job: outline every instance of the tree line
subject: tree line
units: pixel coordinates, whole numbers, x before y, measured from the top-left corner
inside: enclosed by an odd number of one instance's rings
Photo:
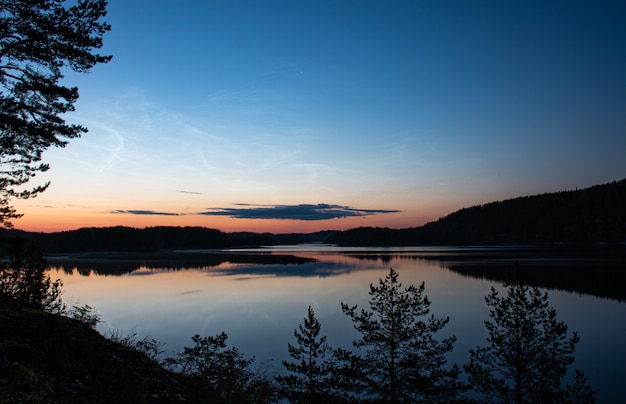
[[[306,234],[301,233],[281,234],[242,232],[226,233],[216,229],[197,226],[158,226],[142,228],[137,228],[122,226],[95,228],[94,227],[51,233],[42,233],[0,229],[0,238],[22,237],[33,242],[46,254],[61,253],[92,252],[151,252],[163,250],[204,249],[214,249],[234,247],[253,247],[265,245],[280,245],[319,242],[323,242],[336,231],[325,231]]]
[[[439,318],[430,313],[430,301],[425,292],[425,285],[403,287],[395,270],[391,269],[385,278],[370,286],[368,307],[360,307],[341,301],[341,309],[351,321],[359,337],[353,341],[353,349],[332,347],[322,332],[321,325],[310,305],[302,323],[294,331],[295,342],[287,345],[290,359],[282,362],[286,372],[273,378],[257,374],[250,368],[255,358],[247,358],[237,348],[228,346],[226,333],[203,337],[199,335],[192,336],[193,344],[173,357],[162,359],[158,341],[148,338],[141,339],[112,335],[111,339],[144,353],[185,380],[192,395],[200,402],[278,402],[282,400],[295,403],[343,402],[384,403],[443,403],[487,400],[491,402],[522,403],[532,402],[577,403],[595,402],[596,392],[589,386],[583,373],[577,370],[570,383],[564,383],[579,339],[575,332],[570,334],[565,323],[558,320],[556,310],[549,305],[548,294],[523,283],[518,270],[503,284],[503,293],[492,287],[485,300],[490,310],[485,325],[488,335],[486,343],[471,350],[469,363],[461,365],[447,363],[446,355],[453,351],[456,336],[438,337],[449,321],[448,317]],[[0,302],[17,310],[27,307],[72,317],[94,328],[100,318],[89,305],[66,309],[60,298],[60,280],[52,281],[45,271],[45,261],[33,244],[17,241],[9,246],[0,273]],[[11,397],[10,387],[0,381],[0,397]]]
[[[521,197],[503,201],[498,201],[462,209],[421,227],[402,229],[374,228],[366,227],[348,230],[331,236],[327,239],[328,243],[350,246],[403,245],[474,245],[519,244],[540,245],[563,244],[580,248],[599,244],[622,245],[626,240],[626,215],[623,207],[626,206],[626,179],[584,189]]]

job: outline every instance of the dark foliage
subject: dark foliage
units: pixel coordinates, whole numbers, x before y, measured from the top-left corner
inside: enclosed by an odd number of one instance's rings
[[[195,396],[201,397],[203,401],[215,403],[246,403],[269,402],[274,398],[275,390],[269,381],[256,377],[250,368],[254,358],[246,359],[236,347],[228,347],[226,342],[228,335],[223,332],[215,336],[202,337],[197,334],[192,337],[195,346],[185,348],[176,358],[168,358],[166,362],[170,368],[186,376],[191,390]]]
[[[494,287],[486,298],[487,305],[491,308],[489,313],[490,321],[484,321],[489,335],[486,346],[470,350],[470,363],[464,366],[474,389],[490,398],[509,403],[552,402],[560,402],[570,394],[593,401],[596,394],[585,383],[584,376],[578,372],[575,385],[563,388],[562,381],[574,359],[575,344],[579,342],[577,334],[567,337],[567,324],[557,320],[555,309],[549,306],[547,293],[542,294],[537,288],[524,285],[519,280],[519,275],[514,275],[512,279],[503,284],[508,294],[502,298]]]
[[[309,305],[307,316],[294,332],[297,345],[288,344],[289,354],[296,362],[283,361],[284,368],[289,371],[288,375],[275,377],[281,386],[281,394],[292,403],[315,403],[335,401],[330,383],[332,366],[331,359],[332,350],[326,341],[326,336],[320,336],[321,325],[315,316],[313,309]]]
[[[61,288],[62,284],[60,280],[52,281],[46,273],[47,264],[41,253],[32,243],[27,243],[24,239],[17,238],[7,241],[6,255],[6,261],[0,262],[0,299],[4,300],[8,305],[18,308],[37,308],[51,312],[60,313],[64,311],[64,306],[61,300]]]
[[[91,328],[95,328],[98,323],[102,321],[100,316],[95,310],[95,308],[89,305],[77,306],[79,305],[73,305],[71,309],[65,313],[68,317],[79,321]]]
[[[163,344],[156,339],[147,335],[140,339],[137,334],[137,332],[133,329],[130,333],[124,336],[120,335],[119,331],[115,330],[110,333],[109,339],[113,341],[121,344],[124,346],[144,354],[148,357],[156,362],[159,362],[164,351],[163,348]]]
[[[581,404],[591,404],[596,402],[597,398],[597,392],[591,388],[587,382],[586,378],[582,372],[576,369],[575,373],[574,384],[566,386],[566,391],[564,396],[570,403]]]
[[[23,185],[38,173],[48,170],[49,165],[40,163],[43,151],[52,146],[64,147],[69,139],[76,138],[88,130],[83,126],[65,123],[63,115],[74,110],[74,105],[79,96],[77,87],[66,87],[60,84],[64,76],[64,70],[70,69],[77,72],[89,72],[96,64],[108,62],[111,58],[93,52],[102,47],[102,37],[111,27],[107,24],[99,21],[106,13],[106,0],[80,0],[68,7],[58,0],[0,0],[0,225],[10,225],[10,220],[20,216],[9,203],[10,198],[28,199],[47,189],[48,183],[24,190]]]
[[[439,340],[434,336],[448,324],[449,318],[435,318],[430,312],[430,302],[424,294],[424,283],[417,287],[413,285],[403,289],[396,273],[392,268],[385,279],[379,279],[379,286],[370,285],[370,311],[342,303],[342,310],[353,320],[355,329],[361,334],[361,339],[354,341],[355,348],[365,348],[365,355],[361,357],[359,353],[352,354],[346,351],[339,351],[338,358],[343,359],[339,373],[342,379],[356,377],[356,386],[362,385],[370,398],[379,401],[395,403],[406,402],[449,402],[455,400],[461,386],[457,381],[459,370],[456,365],[446,369],[446,354],[452,350],[455,340],[454,336]]]

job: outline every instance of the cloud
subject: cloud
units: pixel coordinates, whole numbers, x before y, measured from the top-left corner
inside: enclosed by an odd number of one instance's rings
[[[200,192],[191,191],[181,190],[176,190],[176,192],[187,194],[198,195],[202,195],[202,193]]]
[[[400,211],[396,210],[385,210],[359,209],[345,206],[324,204],[301,204],[299,205],[264,205],[246,208],[212,208],[207,211],[198,213],[198,214],[212,216],[227,216],[235,218],[248,219],[274,219],[297,220],[313,221],[318,220],[325,220],[337,218],[356,217],[360,217],[386,213],[396,213]],[[251,206],[253,205],[240,204],[237,206]]]
[[[162,212],[147,210],[113,210],[109,212],[115,214],[122,214],[143,215],[151,215],[172,216],[179,216],[182,214],[167,212]]]
[[[256,205],[240,203],[234,204],[238,208],[210,208],[206,211],[192,214],[207,216],[224,216],[241,219],[273,219],[296,220],[312,221],[351,217],[361,217],[379,214],[401,212],[398,210],[366,209],[359,209],[346,206],[323,204],[277,205]],[[183,213],[163,212],[148,210],[119,210],[111,210],[110,213],[115,214],[148,215],[175,216],[187,215]]]

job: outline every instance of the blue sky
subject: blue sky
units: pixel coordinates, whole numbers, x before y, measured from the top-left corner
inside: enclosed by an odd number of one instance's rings
[[[38,198],[16,204],[25,217],[15,222],[17,228],[53,230],[106,225],[199,225],[227,230],[308,231],[366,226],[413,227],[436,219],[462,207],[520,196],[585,187],[626,178],[626,3],[615,1],[160,1],[110,0],[107,19],[113,30],[105,36],[105,52],[115,57],[88,75],[67,74],[67,83],[79,86],[81,97],[68,120],[89,126],[89,133],[62,149],[50,150],[43,157],[53,168],[35,181],[52,180],[52,186]]]

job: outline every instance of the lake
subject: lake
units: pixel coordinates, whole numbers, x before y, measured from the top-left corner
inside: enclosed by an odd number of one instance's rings
[[[94,306],[104,321],[96,327],[105,336],[116,330],[122,337],[134,331],[140,338],[148,335],[164,344],[165,356],[172,356],[191,344],[193,334],[210,335],[227,332],[229,346],[236,346],[248,357],[255,356],[255,369],[272,375],[283,371],[281,360],[288,359],[287,342],[294,342],[293,331],[303,320],[310,304],[321,324],[321,332],[333,347],[351,348],[351,342],[356,336],[351,321],[341,310],[340,302],[367,307],[369,285],[386,276],[391,267],[397,271],[403,286],[425,284],[425,291],[431,302],[431,313],[438,317],[449,316],[450,320],[439,337],[454,335],[458,338],[448,362],[461,365],[469,361],[468,350],[485,344],[488,309],[483,298],[516,261],[532,280],[549,292],[551,306],[556,308],[559,319],[568,324],[570,332],[577,331],[580,338],[573,367],[583,371],[592,387],[597,390],[599,402],[617,402],[626,397],[626,303],[624,286],[625,260],[623,256],[574,256],[550,253],[526,248],[451,248],[445,247],[347,248],[316,244],[237,250],[178,252],[179,255],[232,254],[266,257],[295,256],[301,260],[284,259],[280,264],[245,262],[233,259],[207,260],[208,264],[187,265],[184,260],[177,262],[131,262],[60,258],[51,259],[51,278],[62,278],[65,303]]]

